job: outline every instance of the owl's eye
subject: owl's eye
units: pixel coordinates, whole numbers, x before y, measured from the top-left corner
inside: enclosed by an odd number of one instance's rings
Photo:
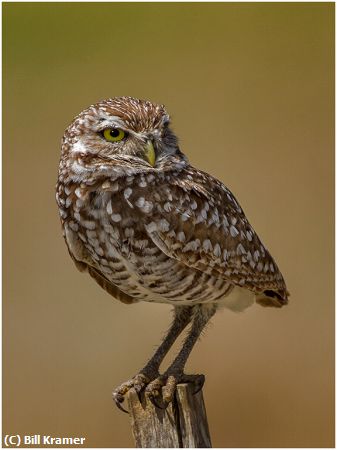
[[[115,129],[117,128],[112,129],[108,128],[110,129],[106,129],[103,131],[103,135],[106,140],[110,142],[114,142],[121,141],[125,136],[125,132],[121,129]]]

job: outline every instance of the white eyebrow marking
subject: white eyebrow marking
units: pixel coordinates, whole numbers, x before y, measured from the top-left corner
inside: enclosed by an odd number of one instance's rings
[[[107,128],[127,128],[125,123],[120,117],[116,116],[101,116],[100,120],[96,128],[98,132],[99,131],[100,131]]]

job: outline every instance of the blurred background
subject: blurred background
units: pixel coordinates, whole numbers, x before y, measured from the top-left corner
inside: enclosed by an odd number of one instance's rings
[[[3,434],[48,434],[56,436],[83,436],[87,447],[133,447],[128,416],[116,409],[111,398],[112,390],[139,370],[158,344],[171,320],[170,306],[150,304],[123,305],[107,295],[89,276],[79,273],[72,262],[63,241],[54,194],[62,133],[74,116],[89,105],[107,97],[129,95],[165,104],[172,117],[173,127],[192,164],[218,177],[234,192],[252,224],[281,267],[291,293],[290,304],[281,310],[260,308],[257,304],[240,315],[224,310],[218,313],[189,360],[187,370],[206,374],[205,399],[214,447],[334,447],[334,236],[334,90],[334,3],[3,3],[3,180],[4,184],[3,263]]]

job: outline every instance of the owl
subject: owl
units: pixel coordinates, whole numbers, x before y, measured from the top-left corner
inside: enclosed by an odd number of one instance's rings
[[[67,128],[63,137],[56,194],[64,237],[71,257],[79,270],[87,273],[111,296],[127,304],[143,301],[169,304],[173,306],[174,319],[160,346],[140,371],[113,392],[113,397],[118,407],[124,410],[122,403],[129,389],[133,388],[139,393],[144,390],[156,406],[165,408],[172,400],[178,382],[192,382],[196,391],[202,387],[204,375],[185,375],[184,367],[192,349],[205,326],[218,309],[225,307],[233,311],[242,311],[255,302],[263,306],[283,307],[288,302],[288,292],[280,270],[252,227],[235,197],[224,184],[207,173],[193,167],[179,147],[177,138],[171,128],[169,116],[164,106],[131,97],[116,97],[99,102],[82,111]],[[160,365],[172,345],[185,328],[189,329],[180,351],[165,372],[160,373]]]

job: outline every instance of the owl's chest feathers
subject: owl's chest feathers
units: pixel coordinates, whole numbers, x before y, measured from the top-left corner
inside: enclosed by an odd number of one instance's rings
[[[85,183],[59,183],[57,191],[57,198],[69,249],[77,260],[87,262],[91,259],[93,264],[97,267],[108,272],[116,268],[111,266],[110,261],[123,259],[123,264],[131,271],[150,270],[148,266],[156,264],[159,256],[163,255],[163,265],[168,258],[149,237],[146,226],[155,224],[167,226],[167,220],[161,219],[163,211],[167,213],[180,205],[184,211],[184,204],[190,204],[188,194],[182,192],[178,194],[174,187],[174,181],[179,176],[178,172],[169,173],[159,172],[155,173],[142,173],[117,177],[102,177],[93,184],[91,180]],[[178,262],[174,261],[177,266],[182,266]],[[109,267],[104,267],[108,263]]]
[[[89,185],[74,183],[66,185],[59,185],[57,197],[67,243],[71,252],[76,259],[88,262],[91,258],[91,263],[97,267],[108,263],[109,267],[104,269],[108,272],[112,271],[110,261],[115,262],[120,259],[127,259],[129,263],[150,255],[157,250],[155,246],[149,239],[144,228],[146,219],[145,215],[150,213],[154,207],[153,203],[145,200],[143,190],[153,183],[154,179],[153,175],[144,176],[140,175],[136,177],[129,176],[115,180],[108,179],[102,180],[94,185]]]

